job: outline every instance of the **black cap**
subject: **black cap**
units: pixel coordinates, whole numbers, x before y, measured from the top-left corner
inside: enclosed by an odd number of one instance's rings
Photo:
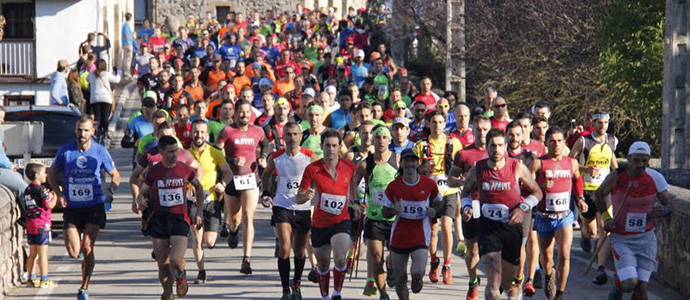
[[[156,102],[153,98],[149,97],[147,97],[142,100],[142,106],[154,107],[156,106]]]
[[[407,157],[414,157],[418,159],[419,159],[418,155],[414,153],[415,152],[411,149],[406,149],[402,151],[401,155],[401,159],[403,159]]]

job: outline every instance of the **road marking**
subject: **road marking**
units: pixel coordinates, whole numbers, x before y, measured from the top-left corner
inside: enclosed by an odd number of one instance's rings
[[[52,293],[55,288],[56,287],[48,287],[46,288],[39,288],[38,291],[33,299],[34,300],[38,300],[49,299],[49,297]],[[70,271],[71,268],[72,270],[72,265],[63,265],[56,268],[55,273],[61,273]]]

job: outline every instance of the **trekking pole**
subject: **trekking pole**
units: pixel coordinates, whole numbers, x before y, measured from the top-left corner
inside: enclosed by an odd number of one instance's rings
[[[349,282],[350,281],[352,280],[353,273],[357,273],[358,269],[359,256],[359,252],[361,245],[361,235],[363,224],[364,215],[362,215],[358,221],[357,232],[357,239],[355,243],[355,246],[353,250],[353,264],[355,268],[355,272],[350,272]],[[353,268],[350,264],[349,268]],[[355,278],[356,278],[356,274],[355,274]]]
[[[609,237],[609,233],[608,232],[604,235],[602,243],[598,243],[598,244],[596,249],[589,261],[584,271],[584,275],[587,275],[595,259],[597,258],[598,254],[601,250],[606,241]],[[621,209],[624,205],[629,195],[630,191],[632,187],[632,182],[630,182],[627,187],[626,192],[623,199],[620,204],[616,210],[614,215],[612,217],[612,221],[613,219],[615,225],[615,221],[618,216]]]

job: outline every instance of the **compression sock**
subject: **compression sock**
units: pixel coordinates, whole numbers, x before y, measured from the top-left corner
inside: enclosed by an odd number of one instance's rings
[[[333,269],[334,287],[334,291],[339,293],[342,289],[344,282],[346,276],[347,266],[345,266],[341,269],[336,266]]]
[[[444,266],[446,267],[450,267],[451,262],[451,258],[450,257],[446,257],[445,259],[444,257]]]
[[[306,256],[305,256],[301,258],[294,257],[294,282],[298,282],[302,280],[301,279],[305,264],[306,260]]]
[[[290,267],[290,263],[289,259],[278,258],[277,261],[278,268],[280,276],[282,286],[284,290],[288,289],[288,291],[290,286],[289,283]]]
[[[316,273],[321,295],[323,297],[328,297],[329,293],[330,277],[330,271],[326,269],[326,272],[322,273],[321,271],[317,269]]]

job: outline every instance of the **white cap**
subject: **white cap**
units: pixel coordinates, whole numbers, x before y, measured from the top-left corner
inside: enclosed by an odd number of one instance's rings
[[[314,89],[312,88],[306,88],[303,93],[304,94],[312,96],[310,97],[315,97],[315,93],[316,94]]]
[[[651,151],[650,147],[646,142],[640,141],[636,141],[630,146],[629,150],[628,155],[637,154],[642,154],[651,155]]]
[[[365,56],[365,54],[363,50],[361,49],[357,49],[355,53],[355,57],[359,57],[364,58]]]
[[[335,86],[331,85],[330,85],[326,87],[324,91],[328,93],[333,92],[335,93],[337,91]]]

